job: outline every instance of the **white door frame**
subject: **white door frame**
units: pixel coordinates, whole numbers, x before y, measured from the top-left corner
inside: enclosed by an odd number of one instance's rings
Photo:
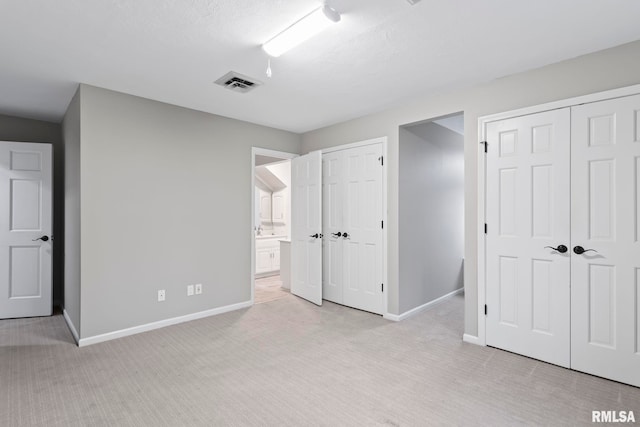
[[[251,221],[249,229],[250,231],[251,252],[250,275],[250,301],[252,306],[254,304],[255,282],[255,266],[256,260],[255,243],[255,233],[254,229],[255,223],[255,219],[254,215],[255,211],[255,159],[256,155],[260,155],[277,158],[284,160],[289,160],[299,156],[298,154],[256,147],[252,147],[251,152],[251,180],[250,182],[251,188],[250,192],[251,196]]]
[[[387,249],[388,233],[387,192],[387,163],[384,163],[382,171],[382,181],[383,189],[382,193],[383,215],[384,226],[383,230],[382,249],[383,264],[382,268],[383,274],[383,282],[385,286],[383,294],[383,317],[388,318],[388,293],[389,285],[387,264],[388,266],[388,253]],[[328,148],[322,150],[322,154],[359,147],[381,143],[382,145],[382,155],[384,160],[388,159],[387,152],[387,137],[380,137]]]
[[[486,302],[486,241],[484,231],[484,225],[486,221],[486,160],[483,143],[486,139],[486,128],[488,123],[501,120],[588,103],[640,94],[640,84],[586,95],[505,112],[479,117],[478,122],[478,132],[479,140],[477,156],[478,160],[478,172],[477,177],[478,185],[477,234],[478,244],[477,249],[478,253],[477,264],[477,293],[478,297],[477,306],[477,336],[464,334],[463,341],[484,346],[486,345],[486,327],[484,309]]]

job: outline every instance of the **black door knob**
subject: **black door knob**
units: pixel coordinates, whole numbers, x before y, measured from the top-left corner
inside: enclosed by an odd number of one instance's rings
[[[332,233],[333,236],[336,237],[341,237],[342,235],[342,233],[340,232],[336,233]]]
[[[346,232],[342,234],[343,239],[344,238],[348,238],[348,232],[347,234]]]
[[[568,250],[567,246],[563,245],[559,245],[555,248],[551,246],[545,246],[545,248],[549,248],[554,250],[560,253],[566,253]]]
[[[42,240],[43,242],[47,242],[49,239],[49,237],[45,235],[38,238],[34,239],[31,240],[33,241]]]
[[[576,246],[573,248],[573,252],[578,255],[580,255],[586,252],[592,251],[597,253],[597,251],[593,249],[585,249],[581,246]]]
[[[314,235],[311,235],[309,236],[317,239],[319,236],[318,232],[317,234],[316,232]]]

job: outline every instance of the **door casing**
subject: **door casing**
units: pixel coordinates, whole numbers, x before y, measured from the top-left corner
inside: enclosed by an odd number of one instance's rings
[[[255,296],[256,254],[254,225],[254,213],[256,208],[255,203],[255,159],[256,155],[260,155],[277,158],[284,160],[289,160],[299,156],[297,154],[256,147],[252,147],[251,154],[251,178],[250,183],[251,187],[250,191],[251,197],[250,233],[251,250],[250,273],[250,299],[251,305],[253,305]]]

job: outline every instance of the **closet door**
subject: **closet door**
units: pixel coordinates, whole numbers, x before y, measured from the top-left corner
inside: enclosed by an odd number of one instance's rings
[[[323,279],[323,298],[327,300],[341,304],[343,303],[343,279],[344,275],[343,264],[343,250],[344,244],[341,232],[345,231],[343,223],[343,189],[344,185],[343,162],[344,156],[342,150],[323,154]]]
[[[571,268],[572,284],[571,303],[572,338],[571,368],[634,385],[640,387],[640,95],[582,105],[572,108],[572,160],[571,164],[572,186],[572,257]]]
[[[487,305],[486,332],[486,344],[569,368],[570,358],[570,235],[570,183],[569,178],[570,150],[570,110],[567,108],[493,122],[487,125],[488,152],[486,158],[486,301]]]
[[[344,174],[343,205],[343,233],[342,238],[344,246],[343,266],[344,272],[343,301],[345,305],[379,314],[383,314],[383,294],[382,289],[383,267],[383,231],[382,227],[383,211],[383,168],[381,163],[382,143],[344,150],[343,167]]]

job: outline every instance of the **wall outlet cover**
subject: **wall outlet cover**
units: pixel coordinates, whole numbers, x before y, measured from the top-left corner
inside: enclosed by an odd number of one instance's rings
[[[202,284],[196,284],[195,287],[195,294],[200,295],[198,294],[202,294],[202,290],[203,290]]]
[[[165,301],[166,295],[165,290],[158,290],[158,302],[160,302]]]
[[[194,294],[194,285],[188,285],[187,288],[187,296],[193,296]]]

